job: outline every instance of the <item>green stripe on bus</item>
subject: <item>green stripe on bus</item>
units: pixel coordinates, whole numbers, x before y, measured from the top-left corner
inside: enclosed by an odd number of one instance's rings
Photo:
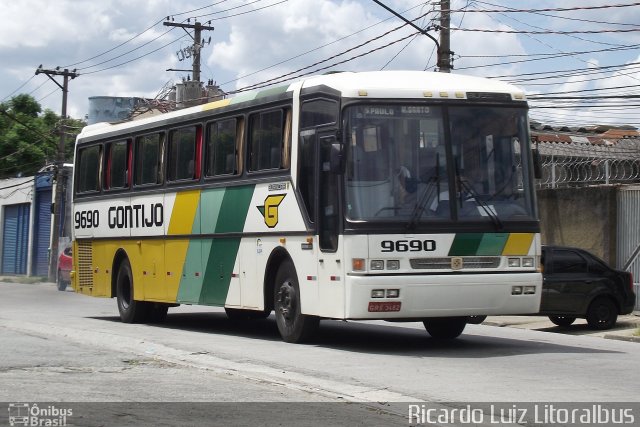
[[[501,255],[508,238],[509,238],[509,233],[485,233],[483,236],[477,251],[476,255],[481,256],[497,256]]]
[[[218,305],[222,306],[225,304],[230,282],[240,243],[240,238],[216,238],[202,242],[202,248],[204,273],[202,289],[198,301],[203,304]],[[202,206],[208,205],[216,215],[206,219],[202,215],[202,220],[207,222],[206,228],[203,221],[203,233],[213,232],[218,233],[243,232],[244,227],[255,185],[234,187],[223,189],[204,191]]]
[[[201,292],[199,302],[203,304],[224,306],[226,300],[232,274],[240,243],[240,238],[221,238],[210,241],[210,247],[208,260],[203,280],[204,285]],[[206,242],[202,247],[207,246]]]
[[[472,256],[476,255],[481,242],[484,235],[484,233],[458,233],[455,237],[449,252],[449,256]]]
[[[286,86],[281,86],[268,89],[258,92],[256,98],[260,98],[268,96],[279,95],[277,94],[285,93],[289,87],[289,85],[284,85]]]
[[[255,186],[250,186],[234,187],[226,189],[221,205],[215,228],[215,233],[236,232],[242,232]]]
[[[243,102],[248,101],[255,99],[256,95],[256,92],[246,92],[234,97],[230,99],[230,105],[232,105]]]
[[[221,210],[225,194],[225,188],[217,189],[205,190],[201,192],[200,210],[205,213],[204,215],[200,214],[199,217],[201,222],[200,227],[202,233],[207,234],[211,234],[215,232],[219,216],[220,210]]]
[[[200,299],[200,295],[202,290],[203,279],[202,275],[203,259],[203,242],[199,239],[191,239],[188,249],[183,270],[183,276],[181,279],[178,291],[177,302],[184,303],[198,303]],[[201,276],[195,276],[195,272],[199,272]]]
[[[452,244],[449,252],[449,256],[501,256],[511,233],[457,233]]]

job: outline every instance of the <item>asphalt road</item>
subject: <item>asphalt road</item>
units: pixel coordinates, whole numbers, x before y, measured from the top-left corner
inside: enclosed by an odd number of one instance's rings
[[[130,325],[119,322],[115,300],[93,298],[57,290],[53,284],[0,284],[0,402],[39,402],[40,408],[67,407],[75,410],[67,425],[408,425],[408,402],[427,402],[442,410],[463,407],[466,402],[508,403],[512,406],[543,402],[580,402],[586,403],[640,402],[640,343],[618,341],[583,335],[571,335],[488,325],[469,325],[461,337],[448,343],[431,339],[420,323],[354,322],[322,321],[319,335],[311,345],[286,344],[279,339],[273,316],[265,320],[240,323],[229,321],[221,308],[182,306],[171,310],[164,325]],[[0,403],[0,425],[9,424]],[[5,414],[20,410],[12,405]]]

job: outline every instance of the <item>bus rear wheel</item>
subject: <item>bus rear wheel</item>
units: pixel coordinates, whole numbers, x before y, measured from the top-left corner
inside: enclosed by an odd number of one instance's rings
[[[134,288],[133,277],[129,260],[125,258],[120,265],[116,279],[116,294],[117,304],[120,316],[122,322],[127,323],[139,323],[144,322],[148,319],[150,306],[146,303],[142,301],[138,301],[134,300]]]
[[[443,340],[448,340],[456,338],[462,333],[466,326],[467,322],[465,317],[452,317],[448,318],[433,318],[422,321],[426,330],[434,339]]]
[[[274,308],[277,326],[282,339],[286,342],[295,343],[300,343],[309,340],[317,331],[319,324],[319,318],[315,316],[305,315],[301,313],[299,286],[295,268],[291,261],[287,260],[280,266],[276,275],[276,280],[274,290]]]

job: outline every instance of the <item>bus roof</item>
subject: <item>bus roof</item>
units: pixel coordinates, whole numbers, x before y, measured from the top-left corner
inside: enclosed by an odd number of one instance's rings
[[[418,71],[374,71],[370,72],[345,72],[312,77],[304,81],[302,87],[311,87],[319,85],[325,85],[340,91],[344,97],[359,97],[366,96],[376,98],[385,98],[389,97],[400,98],[422,98],[430,96],[434,98],[461,97],[468,92],[486,92],[510,94],[524,98],[523,90],[515,86],[496,80],[479,77],[446,73]],[[361,94],[367,91],[367,95]]]
[[[122,131],[144,125],[150,125],[172,119],[200,113],[205,111],[293,91],[297,88],[310,88],[318,86],[326,86],[341,92],[343,97],[358,98],[466,99],[468,92],[482,92],[506,94],[512,99],[525,100],[524,92],[516,86],[499,81],[478,77],[446,73],[419,71],[372,71],[370,72],[342,72],[310,77],[301,81],[256,91],[241,93],[234,97],[133,121],[114,123],[99,123],[85,127],[79,135],[79,139],[93,136],[112,131]]]

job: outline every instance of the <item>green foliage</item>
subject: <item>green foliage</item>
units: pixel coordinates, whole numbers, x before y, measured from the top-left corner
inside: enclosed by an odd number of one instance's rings
[[[66,134],[65,141],[65,162],[71,162],[73,158],[73,150],[76,136],[86,124],[83,120],[69,119],[62,122],[60,116],[48,109],[43,112],[40,104],[32,96],[25,94],[20,94],[6,102],[0,103],[0,178],[4,178],[33,175],[44,166],[55,162],[58,144],[60,139],[60,130],[64,129]]]

